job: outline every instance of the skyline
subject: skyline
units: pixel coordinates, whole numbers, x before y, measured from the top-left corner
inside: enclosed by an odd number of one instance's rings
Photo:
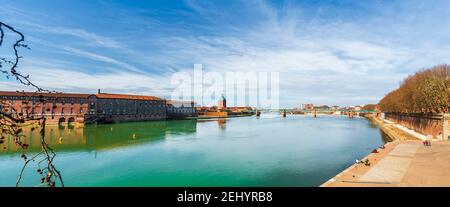
[[[175,86],[170,84],[170,76],[176,72],[190,72],[195,64],[203,64],[204,70],[224,73],[228,71],[259,72],[280,72],[280,107],[296,107],[303,103],[335,105],[355,105],[377,103],[384,95],[398,86],[401,80],[421,69],[450,62],[450,44],[447,36],[450,26],[446,21],[450,16],[446,10],[450,5],[449,1],[434,1],[432,5],[419,1],[339,1],[304,2],[292,1],[207,1],[154,1],[150,2],[132,1],[83,1],[71,2],[49,1],[45,4],[32,1],[2,1],[0,20],[13,26],[25,34],[27,43],[32,50],[21,50],[24,57],[18,70],[31,76],[31,80],[42,87],[67,92],[94,93],[99,88],[108,93],[133,93],[167,97]],[[13,90],[24,88],[13,81],[0,77],[0,90]],[[8,51],[0,50],[3,55]]]

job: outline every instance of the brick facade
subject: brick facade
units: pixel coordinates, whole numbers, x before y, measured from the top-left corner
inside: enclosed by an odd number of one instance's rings
[[[443,116],[440,114],[417,114],[395,113],[385,113],[385,119],[396,123],[413,130],[417,132],[426,136],[431,135],[432,137],[440,139],[443,135],[444,130],[443,129]]]
[[[95,123],[103,123],[129,121],[164,120],[168,118],[166,101],[157,97],[132,95],[99,93],[97,94],[80,94],[58,93],[44,93],[36,94],[32,93],[6,92],[0,92],[0,110],[9,113],[22,113],[34,118],[45,116],[48,124]]]

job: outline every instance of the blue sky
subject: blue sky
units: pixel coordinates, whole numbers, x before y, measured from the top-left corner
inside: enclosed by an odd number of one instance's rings
[[[280,72],[280,106],[293,107],[305,103],[336,105],[350,105],[376,103],[384,94],[397,87],[402,79],[420,69],[450,62],[450,1],[386,0],[344,1],[279,1],[245,0],[240,1],[220,0],[201,1],[187,0],[117,1],[83,0],[71,1],[49,0],[36,1],[30,0],[0,0],[0,20],[13,26],[24,33],[31,50],[21,50],[24,58],[18,70],[31,75],[33,81],[43,87],[68,92],[95,93],[98,87],[107,92],[147,94],[167,97],[175,86],[170,84],[170,76],[176,71],[191,71],[194,64],[203,64],[204,70],[221,72],[232,71],[251,71]],[[15,82],[0,77],[0,90],[14,90],[20,87]],[[8,51],[2,49],[1,56],[8,56]]]

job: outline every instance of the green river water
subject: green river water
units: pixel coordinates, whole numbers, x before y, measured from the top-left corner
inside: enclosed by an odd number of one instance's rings
[[[62,174],[66,186],[318,186],[372,151],[385,142],[382,134],[378,128],[365,118],[350,119],[344,116],[321,115],[316,118],[302,115],[283,118],[276,114],[264,114],[260,117],[247,117],[224,119],[165,121],[123,123],[99,125],[87,125],[83,128],[57,127],[47,127],[48,141],[57,153],[55,164]],[[23,163],[21,152],[9,139],[0,146],[0,186],[14,186]],[[35,165],[31,165],[26,169],[22,186],[35,186],[40,182]],[[38,133],[29,131],[25,135],[29,136],[30,149],[25,153],[32,154],[40,150]]]

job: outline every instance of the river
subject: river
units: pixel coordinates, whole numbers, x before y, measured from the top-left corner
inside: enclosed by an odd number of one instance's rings
[[[361,117],[350,119],[344,116],[320,115],[316,118],[306,115],[289,116],[284,119],[277,114],[264,114],[260,117],[248,117],[224,119],[165,121],[123,123],[99,125],[87,125],[83,128],[59,127],[47,127],[48,141],[58,154],[54,163],[61,172],[66,186],[318,186],[383,144],[385,140],[378,127],[366,119]],[[22,152],[8,138],[5,143],[0,144],[0,186],[14,186],[23,163],[21,156]],[[22,186],[36,186],[40,181],[34,165],[30,165],[25,172]],[[24,131],[31,148],[25,153],[32,154],[39,151],[39,137],[36,131]]]

